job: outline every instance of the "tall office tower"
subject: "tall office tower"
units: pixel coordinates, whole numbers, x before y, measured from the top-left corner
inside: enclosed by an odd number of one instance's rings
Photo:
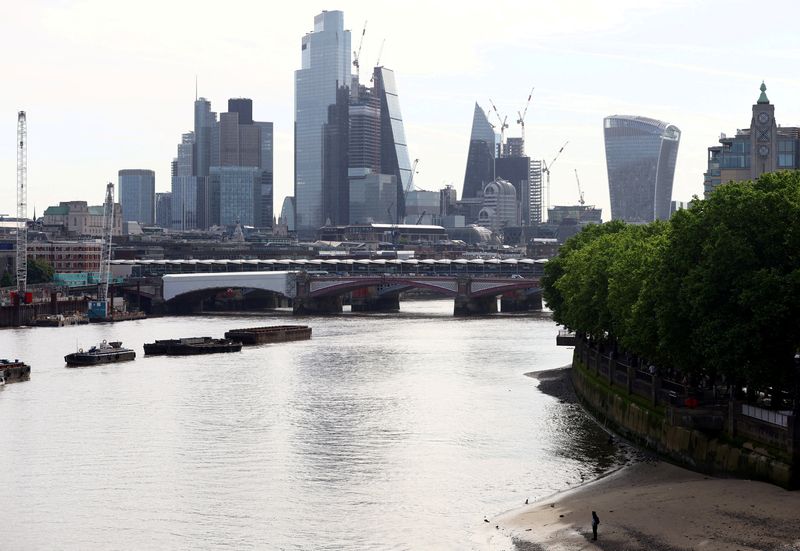
[[[322,192],[322,211],[324,224],[344,225],[349,223],[348,149],[349,145],[349,108],[350,94],[348,86],[340,86],[337,92],[336,102],[328,106],[328,117],[326,122],[323,126],[323,136],[322,149],[323,153]]]
[[[409,156],[394,71],[383,67],[375,67],[373,72],[374,94],[379,98],[381,106],[381,174],[395,176],[397,185],[396,216],[395,220],[402,218],[405,214],[404,197],[406,193],[412,190],[412,169]]]
[[[135,221],[143,225],[152,225],[154,221],[155,175],[153,170],[139,169],[123,169],[118,172],[119,201],[121,205],[123,222]]]
[[[495,172],[496,178],[505,180],[513,185],[515,189],[517,200],[520,204],[521,219],[522,225],[530,225],[532,210],[530,203],[530,188],[529,184],[530,180],[531,167],[530,158],[523,156],[504,156],[495,159]]]
[[[524,149],[524,141],[522,137],[509,137],[503,145],[503,156],[517,157],[521,157],[525,156]]]
[[[159,192],[155,194],[155,224],[162,228],[169,228],[171,219],[171,200],[172,194],[169,192]]]
[[[440,208],[439,215],[442,217],[452,215],[455,209],[457,200],[457,190],[452,185],[448,185],[440,190]]]
[[[617,219],[632,223],[645,223],[669,218],[674,173],[681,131],[675,126],[661,121],[639,116],[625,116],[615,115],[604,118],[604,132],[612,221]]]
[[[297,232],[304,237],[313,236],[324,221],[323,212],[323,131],[328,119],[328,107],[337,103],[337,90],[342,86],[351,86],[351,44],[350,31],[344,31],[344,17],[342,11],[324,11],[314,17],[314,31],[305,35],[301,41],[301,69],[295,71],[295,175],[294,190]]]
[[[172,202],[170,228],[177,230],[190,230],[197,229],[197,208],[198,192],[197,177],[193,176],[195,137],[193,132],[182,134],[182,143],[178,145],[177,157],[173,162],[173,175],[171,185]]]
[[[542,160],[532,160],[531,165],[529,190],[530,192],[529,200],[530,208],[530,225],[541,224],[543,220],[542,213],[543,204],[542,201]]]
[[[273,160],[273,122],[255,121],[252,123],[260,129],[260,164],[261,172],[259,186],[259,192],[260,216],[257,216],[256,225],[260,227],[272,227],[274,218],[274,194],[273,187],[274,183]]]
[[[228,101],[228,112],[233,113],[238,113],[239,117],[239,123],[247,125],[254,124],[252,112],[253,114],[252,100],[248,98],[230,98]]]
[[[202,97],[194,101],[194,133],[193,174],[198,195],[195,201],[195,223],[197,228],[204,229],[209,228],[209,198],[211,194],[209,187],[209,169],[212,164],[212,156],[214,137],[214,130],[217,125],[216,113],[211,111],[211,105],[209,101]]]
[[[462,194],[462,199],[479,197],[485,185],[495,179],[495,163],[496,139],[494,131],[485,113],[476,102],[473,118],[466,169]]]
[[[737,131],[734,137],[721,134],[718,145],[708,148],[708,168],[704,176],[704,194],[706,198],[720,185],[726,182],[756,179],[763,173],[779,170],[800,170],[800,127],[781,126],[775,122],[775,107],[766,96],[766,85],[762,82],[760,89],[761,93],[756,103],[752,105],[752,113],[750,125]]]
[[[296,211],[294,197],[288,196],[284,198],[281,210],[280,217],[282,223],[286,225],[289,232],[296,232],[295,213]]]

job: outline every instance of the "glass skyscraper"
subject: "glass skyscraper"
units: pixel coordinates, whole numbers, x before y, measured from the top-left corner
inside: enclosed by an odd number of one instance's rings
[[[123,222],[135,221],[143,225],[152,225],[154,221],[155,175],[153,170],[140,169],[123,169],[118,172],[119,192],[119,201],[121,205]]]
[[[462,198],[475,198],[480,196],[484,186],[495,179],[495,168],[494,161],[496,153],[496,139],[494,130],[482,108],[476,102],[473,119],[468,154],[467,164],[462,192]]]
[[[301,69],[295,72],[295,185],[294,190],[297,231],[302,236],[312,236],[323,223],[323,127],[328,121],[328,106],[336,104],[338,87],[351,85],[351,42],[350,31],[344,31],[344,17],[342,11],[324,11],[314,17],[314,31],[305,35],[301,41]]]
[[[604,118],[604,133],[612,220],[621,220],[631,223],[648,223],[657,219],[664,220],[669,218],[674,174],[681,131],[675,126],[662,121],[638,116],[615,115]]]

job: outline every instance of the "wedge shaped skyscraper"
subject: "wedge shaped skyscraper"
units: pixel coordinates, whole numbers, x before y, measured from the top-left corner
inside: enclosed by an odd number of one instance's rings
[[[496,140],[494,130],[482,108],[476,102],[474,111],[464,183],[462,191],[462,198],[474,198],[479,196],[484,186],[494,180],[495,174],[494,160],[496,153]]]
[[[614,115],[604,118],[604,134],[612,220],[621,220],[631,223],[645,223],[669,218],[675,167],[681,133],[677,127],[666,122],[639,116]]]

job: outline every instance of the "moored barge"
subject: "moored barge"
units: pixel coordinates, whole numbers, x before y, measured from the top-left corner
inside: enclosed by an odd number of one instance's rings
[[[232,352],[237,352],[241,350],[242,346],[241,342],[226,338],[224,339],[216,339],[209,337],[193,337],[188,338],[157,340],[152,343],[144,343],[144,349],[145,355],[193,355]]]
[[[98,346],[93,346],[88,350],[80,349],[76,352],[66,355],[64,359],[68,367],[77,366],[93,365],[135,360],[135,352],[130,349],[122,348],[120,341],[108,342],[104,340]]]
[[[7,359],[0,359],[0,384],[4,384],[28,380],[30,377],[30,367],[26,364],[18,359],[12,361]]]
[[[277,326],[269,326],[229,330],[225,334],[225,338],[233,339],[239,341],[244,345],[255,345],[300,340],[306,340],[311,338],[312,330],[309,326],[295,325],[281,325]]]

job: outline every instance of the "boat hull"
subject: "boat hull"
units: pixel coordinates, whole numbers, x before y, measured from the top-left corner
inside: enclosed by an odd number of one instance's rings
[[[86,352],[78,352],[66,355],[64,359],[68,366],[79,366],[96,365],[110,363],[114,363],[135,360],[135,351],[127,349],[119,349],[109,352],[94,353]]]

